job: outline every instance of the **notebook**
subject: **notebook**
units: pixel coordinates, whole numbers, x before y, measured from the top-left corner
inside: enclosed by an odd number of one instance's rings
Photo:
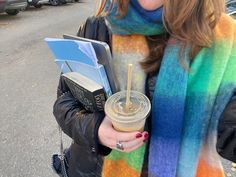
[[[116,93],[119,89],[118,83],[113,69],[112,61],[112,57],[109,45],[107,43],[95,40],[85,38],[72,35],[66,34],[65,35],[64,33],[63,38],[67,39],[71,39],[81,41],[91,42],[92,45],[95,51],[98,61],[98,63],[103,65],[105,67],[105,71],[107,75],[112,92],[112,93]]]

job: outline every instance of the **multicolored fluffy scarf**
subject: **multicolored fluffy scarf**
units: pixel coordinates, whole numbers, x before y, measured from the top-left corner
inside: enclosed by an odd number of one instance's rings
[[[150,146],[148,150],[145,145],[133,152],[129,153],[124,153],[113,150],[109,156],[105,158],[102,175],[104,177],[140,177],[144,161],[144,155],[145,151],[149,150],[148,162],[148,177],[223,177],[224,175],[220,160],[216,150],[217,125],[221,114],[236,88],[236,23],[228,16],[223,14],[218,24],[214,30],[214,39],[211,48],[204,48],[197,54],[189,67],[189,71],[187,71],[178,63],[179,43],[175,40],[171,39],[166,47],[157,79],[155,90],[152,102],[152,125]],[[115,18],[115,13],[117,6],[115,5],[107,17],[107,23],[113,32],[113,55],[118,56],[121,61],[127,59],[122,57],[135,56],[135,53],[146,53],[147,47],[143,35],[147,35],[148,28],[152,33],[159,34],[163,32],[163,27],[161,24],[155,25],[155,22],[150,21],[141,14],[134,6],[130,5],[127,14],[125,18],[119,19]],[[137,26],[134,29],[131,23],[133,23]],[[146,25],[139,28],[140,24]]]

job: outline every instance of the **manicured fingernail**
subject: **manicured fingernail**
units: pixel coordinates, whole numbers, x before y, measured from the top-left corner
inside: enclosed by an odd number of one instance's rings
[[[136,138],[141,138],[142,136],[141,132],[140,134],[139,132],[137,135],[136,133]]]
[[[150,134],[146,133],[144,134],[144,138],[143,142],[146,143],[148,141],[149,135]]]
[[[149,138],[149,134],[147,133],[144,134],[144,139],[148,139]]]

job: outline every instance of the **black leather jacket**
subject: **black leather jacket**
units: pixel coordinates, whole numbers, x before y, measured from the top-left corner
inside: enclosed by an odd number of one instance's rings
[[[104,156],[109,154],[112,150],[99,144],[98,137],[98,129],[104,117],[104,112],[96,112],[92,113],[84,110],[80,103],[76,101],[69,91],[67,86],[61,76],[59,83],[57,94],[57,99],[54,105],[53,110],[54,115],[58,123],[66,134],[74,140],[70,148],[69,171],[69,177],[100,177],[101,173],[103,158]],[[217,147],[218,152],[225,158],[236,162],[236,140],[233,139],[236,134],[236,96],[231,99],[231,100],[225,109],[221,117],[219,124]],[[111,40],[103,19],[99,18],[89,18],[84,25],[79,29],[78,36],[105,41],[111,44]]]
[[[108,154],[110,151],[110,149],[103,146],[99,145],[97,131],[98,133],[98,128],[102,121],[104,117],[104,112],[95,112],[93,113],[85,111],[79,102],[77,102],[70,92],[65,82],[61,76],[57,92],[57,99],[54,105],[53,110],[54,115],[63,132],[73,139],[70,149],[69,170],[69,177],[96,177],[100,176],[102,161],[103,156]]]

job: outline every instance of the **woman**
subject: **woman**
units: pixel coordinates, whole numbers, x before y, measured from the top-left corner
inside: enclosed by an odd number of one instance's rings
[[[149,1],[145,0],[118,0],[112,1],[101,0],[98,15],[105,15],[107,25],[112,33],[112,45],[114,68],[121,91],[125,89],[126,64],[133,63],[135,75],[132,85],[134,90],[146,93],[152,101],[152,113],[146,123],[146,129],[142,132],[119,132],[113,129],[111,122],[103,113],[88,113],[82,107],[72,96],[63,80],[60,81],[58,93],[59,97],[54,106],[54,114],[63,131],[73,138],[74,142],[71,147],[71,155],[69,171],[70,176],[88,176],[123,177],[149,176],[158,177],[224,177],[219,157],[216,150],[217,128],[219,120],[235,119],[235,112],[231,108],[236,102],[234,97],[236,86],[236,30],[234,21],[223,13],[224,1],[200,0],[174,0],[170,1],[156,0]],[[233,124],[224,124],[224,130],[218,129],[218,145],[222,140],[223,135],[230,130],[231,134],[235,132]],[[219,151],[222,154],[228,154],[225,150],[225,143],[221,144]],[[108,155],[105,159],[102,165],[103,155]],[[220,127],[225,122],[221,120]]]

